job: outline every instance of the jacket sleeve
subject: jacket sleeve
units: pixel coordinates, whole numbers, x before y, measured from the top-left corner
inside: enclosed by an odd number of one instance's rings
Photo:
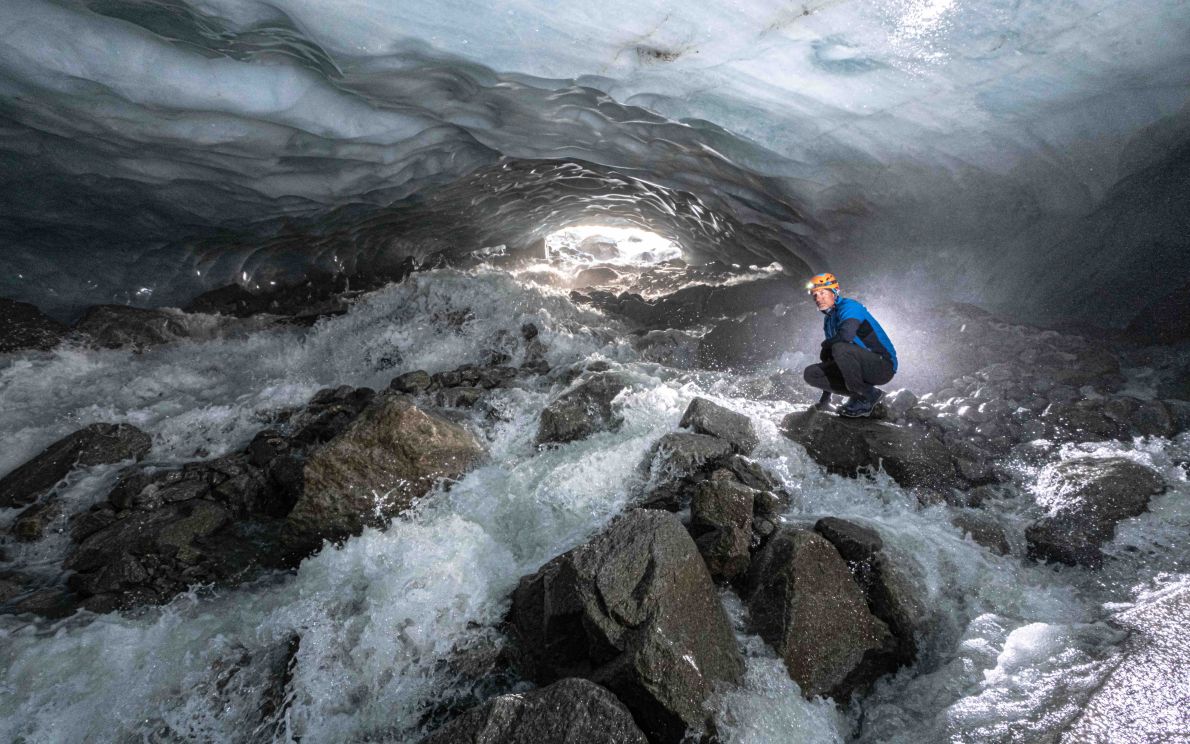
[[[861,320],[854,318],[849,318],[842,321],[839,325],[837,333],[830,341],[834,343],[838,342],[849,343],[853,341],[861,324]]]

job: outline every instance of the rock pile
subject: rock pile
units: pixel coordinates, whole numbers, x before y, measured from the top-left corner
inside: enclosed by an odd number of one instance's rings
[[[242,580],[260,568],[290,566],[320,547],[324,540],[340,540],[404,511],[439,481],[458,477],[484,457],[484,450],[469,432],[430,410],[420,409],[408,396],[345,387],[321,391],[303,408],[284,417],[279,428],[261,431],[242,452],[173,469],[132,467],[124,471],[106,499],[70,520],[72,548],[63,565],[71,572],[67,589],[58,588],[52,604],[56,614],[80,606],[99,611],[164,601],[196,584],[225,584]],[[50,486],[75,463],[107,462],[142,455],[149,448],[147,435],[99,424],[59,442],[4,480],[22,486],[21,498],[37,498],[37,489]],[[35,606],[16,602],[9,611],[37,610]]]

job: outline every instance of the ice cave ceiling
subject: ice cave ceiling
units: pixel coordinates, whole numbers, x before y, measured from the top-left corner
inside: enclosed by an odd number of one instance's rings
[[[0,25],[0,293],[62,313],[101,301],[175,304],[207,287],[245,277],[283,277],[313,265],[356,272],[410,255],[461,254],[490,245],[531,246],[552,230],[579,222],[638,225],[679,241],[693,258],[835,270],[869,291],[917,291],[1040,318],[1079,318],[1120,325],[1190,274],[1190,4],[1182,0],[902,0],[779,2],[523,2],[348,0],[3,0]]]

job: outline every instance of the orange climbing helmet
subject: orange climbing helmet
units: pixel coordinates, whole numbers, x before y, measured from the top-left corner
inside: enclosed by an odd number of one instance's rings
[[[813,276],[805,286],[809,294],[813,294],[817,289],[828,289],[833,291],[837,296],[840,291],[840,286],[836,276],[832,273],[827,272]]]

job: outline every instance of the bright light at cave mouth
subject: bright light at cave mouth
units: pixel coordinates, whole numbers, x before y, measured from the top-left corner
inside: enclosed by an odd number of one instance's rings
[[[582,264],[602,263],[623,266],[648,266],[683,257],[683,253],[678,243],[652,232],[634,227],[616,227],[597,225],[575,225],[558,230],[548,235],[545,240],[548,259],[565,263]]]

